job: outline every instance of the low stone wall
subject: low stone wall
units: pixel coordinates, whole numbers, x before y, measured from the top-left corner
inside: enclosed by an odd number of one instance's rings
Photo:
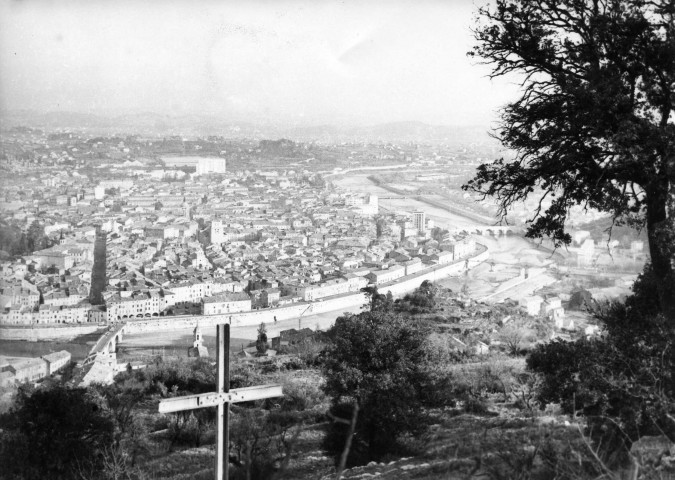
[[[97,324],[90,325],[68,325],[64,326],[16,327],[0,326],[0,339],[7,340],[26,340],[30,341],[59,340],[70,339],[81,335],[90,334],[95,332],[103,327]]]
[[[266,323],[273,322],[275,317],[278,321],[296,318],[303,314],[309,315],[334,311],[349,311],[357,313],[366,302],[366,296],[361,292],[355,292],[327,298],[313,302],[301,302],[286,306],[229,314],[186,316],[174,316],[127,321],[124,331],[125,335],[149,332],[180,330],[193,328],[199,323],[200,327],[213,327],[219,323],[228,322],[234,327],[241,326],[251,326]],[[431,267],[399,280],[378,286],[380,293],[386,293],[391,291],[392,295],[397,296],[404,294],[413,290],[426,280],[433,282],[449,276],[461,274],[467,268],[471,268],[487,260],[489,253],[487,247],[480,245],[476,246],[481,252],[472,257],[448,264]]]

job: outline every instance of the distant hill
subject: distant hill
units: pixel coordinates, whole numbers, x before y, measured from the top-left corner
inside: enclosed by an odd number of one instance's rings
[[[4,129],[19,126],[24,126],[49,130],[78,130],[102,135],[121,134],[202,136],[215,135],[227,138],[250,138],[254,139],[275,138],[286,138],[296,141],[317,141],[330,143],[351,142],[382,142],[393,143],[412,142],[423,143],[492,142],[487,133],[487,126],[450,126],[430,125],[420,122],[396,122],[368,126],[352,127],[328,125],[308,126],[297,126],[235,122],[219,116],[211,115],[188,115],[172,116],[149,112],[112,116],[108,116],[71,112],[58,112],[38,113],[30,111],[12,111],[0,113],[0,127]]]

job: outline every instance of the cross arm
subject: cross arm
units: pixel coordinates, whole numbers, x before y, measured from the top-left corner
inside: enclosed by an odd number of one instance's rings
[[[282,385],[262,385],[231,390],[226,393],[208,393],[178,397],[161,400],[159,404],[159,413],[168,413],[214,406],[224,403],[235,403],[251,401],[275,397],[283,396]]]

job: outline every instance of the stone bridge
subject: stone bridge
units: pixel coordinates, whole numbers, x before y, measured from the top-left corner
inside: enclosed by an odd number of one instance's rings
[[[118,344],[122,341],[126,324],[127,323],[121,323],[116,325],[111,326],[109,330],[100,337],[89,353],[88,357],[96,356],[98,353],[108,354],[116,353]]]
[[[113,381],[114,376],[117,371],[116,351],[118,345],[122,340],[126,325],[124,322],[110,327],[98,340],[82,363],[79,364],[74,374],[74,382],[82,387],[93,383],[111,384]]]

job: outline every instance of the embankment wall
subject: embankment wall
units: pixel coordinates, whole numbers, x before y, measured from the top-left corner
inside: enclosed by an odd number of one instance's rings
[[[22,340],[35,341],[71,339],[80,335],[91,334],[104,327],[97,324],[92,325],[68,325],[60,327],[53,326],[37,327],[32,327],[0,326],[0,339],[7,340]]]

